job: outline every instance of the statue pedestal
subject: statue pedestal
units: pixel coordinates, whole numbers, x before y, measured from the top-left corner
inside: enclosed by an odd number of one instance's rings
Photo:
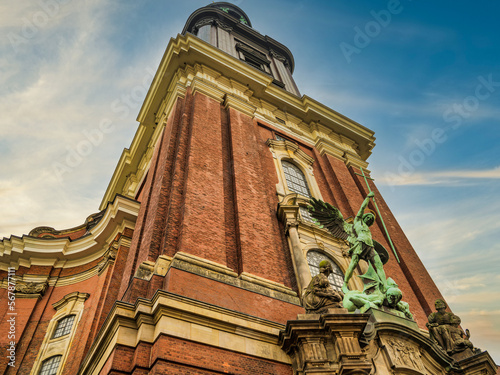
[[[399,329],[403,328],[413,330],[419,332],[418,324],[414,321],[405,317],[404,318],[404,314],[400,315],[398,311],[387,308],[382,309],[369,309],[366,313],[370,313],[370,318],[366,327],[363,333],[362,344],[366,344],[374,338],[377,332],[376,327],[391,325],[396,325],[400,327]]]
[[[497,374],[497,367],[495,363],[490,356],[487,351],[464,358],[457,362],[458,366],[463,370],[463,374],[467,375],[484,374],[493,375]]]
[[[279,337],[279,345],[290,357],[295,375],[360,375],[375,374],[384,375],[398,373],[418,375],[468,375],[483,374],[492,375],[496,374],[496,367],[490,356],[485,352],[461,359],[448,356],[414,321],[401,316],[390,309],[385,310],[371,309],[364,313],[348,313],[343,309],[333,309],[326,314],[299,314],[297,320],[287,321],[286,331],[281,331]]]
[[[451,357],[458,362],[462,361],[464,359],[474,356],[474,352],[469,348],[466,349],[460,352],[451,354]]]
[[[328,314],[309,314],[299,315],[298,320],[288,321],[285,331],[280,332],[279,343],[284,351],[291,357],[294,374],[301,375],[307,375],[311,374],[320,375],[340,374],[365,375],[369,374],[373,366],[360,346],[359,339],[363,332],[371,314],[351,314],[342,309],[331,309]]]

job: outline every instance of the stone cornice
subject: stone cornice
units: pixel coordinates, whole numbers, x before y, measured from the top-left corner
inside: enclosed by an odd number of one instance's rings
[[[68,238],[37,238],[25,235],[21,237],[13,236],[9,239],[0,240],[0,269],[5,270],[9,267],[19,268],[19,266],[30,267],[34,265],[41,266],[53,266],[59,268],[68,268],[88,263],[102,256],[117,234],[127,228],[133,229],[139,210],[140,204],[136,201],[120,196],[116,196],[115,200],[107,206],[102,218],[85,236],[72,241]]]

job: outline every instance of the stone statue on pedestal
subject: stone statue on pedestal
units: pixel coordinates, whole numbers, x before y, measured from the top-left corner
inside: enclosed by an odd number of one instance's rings
[[[470,340],[470,334],[468,330],[464,333],[460,327],[461,319],[456,315],[450,312],[446,312],[447,305],[443,300],[439,299],[435,301],[436,312],[431,313],[428,317],[428,322],[426,325],[429,330],[430,337],[448,354],[454,356],[460,353],[462,357],[467,357],[480,352],[480,349],[474,347]]]
[[[428,323],[425,324],[429,330],[430,337],[445,351],[449,354],[452,354],[453,348],[450,332],[450,326],[453,314],[445,311],[447,306],[443,300],[439,299],[435,301],[435,307],[437,311],[432,313],[428,316]]]
[[[305,291],[303,297],[303,305],[307,313],[321,314],[327,312],[329,308],[342,308],[342,303],[343,295],[332,288],[328,279],[329,274],[333,272],[332,267],[329,261],[324,260],[319,263],[320,271],[318,275],[314,276]]]
[[[476,350],[470,340],[469,341],[470,335],[468,328],[464,334],[463,330],[460,328],[461,320],[456,314],[452,316],[449,332],[450,330],[450,337],[453,344],[453,353],[461,352],[469,348],[475,352]]]

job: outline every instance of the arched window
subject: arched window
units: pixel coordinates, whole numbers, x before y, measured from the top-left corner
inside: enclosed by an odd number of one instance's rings
[[[282,165],[285,176],[286,182],[289,190],[296,193],[300,194],[306,197],[310,198],[311,196],[305,175],[303,173],[296,165],[287,161],[282,161]],[[302,219],[308,222],[313,222],[313,219],[306,207],[300,205],[300,214]]]
[[[49,358],[43,362],[40,370],[39,375],[56,375],[58,370],[59,365],[62,357],[61,355],[57,355]]]
[[[293,192],[297,193],[310,198],[311,196],[307,182],[307,181],[303,173],[296,165],[291,163],[287,161],[282,161],[282,165],[285,176],[286,182],[289,190]]]
[[[312,278],[313,277],[319,274],[319,263],[324,260],[328,261],[332,264],[333,273],[330,274],[328,278],[331,285],[333,289],[340,291],[342,286],[344,282],[344,276],[337,264],[323,253],[315,250],[312,250],[307,253],[307,259],[310,269]]]
[[[70,333],[75,319],[75,315],[71,315],[65,317],[58,321],[57,326],[54,332],[53,338],[57,338],[63,336],[64,336]]]

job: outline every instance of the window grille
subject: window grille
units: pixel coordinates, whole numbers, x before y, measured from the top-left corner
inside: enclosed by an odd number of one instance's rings
[[[282,161],[282,165],[286,180],[288,188],[291,191],[302,195],[306,197],[311,197],[305,176],[299,168],[295,165],[291,163],[286,161]]]
[[[74,323],[75,315],[71,315],[59,320],[56,329],[54,333],[53,338],[56,338],[69,334],[71,331],[73,323]]]
[[[340,292],[344,281],[344,276],[337,264],[323,253],[318,251],[312,250],[307,253],[307,259],[310,269],[312,278],[313,277],[319,274],[319,263],[324,260],[330,261],[333,271],[328,277],[331,287],[336,290]]]
[[[58,369],[62,356],[58,355],[59,356],[55,356],[51,357],[43,362],[39,375],[56,375],[58,370]]]
[[[314,223],[315,222],[313,219],[313,218],[307,208],[308,207],[300,206],[299,209],[301,218],[305,221],[310,223]]]

